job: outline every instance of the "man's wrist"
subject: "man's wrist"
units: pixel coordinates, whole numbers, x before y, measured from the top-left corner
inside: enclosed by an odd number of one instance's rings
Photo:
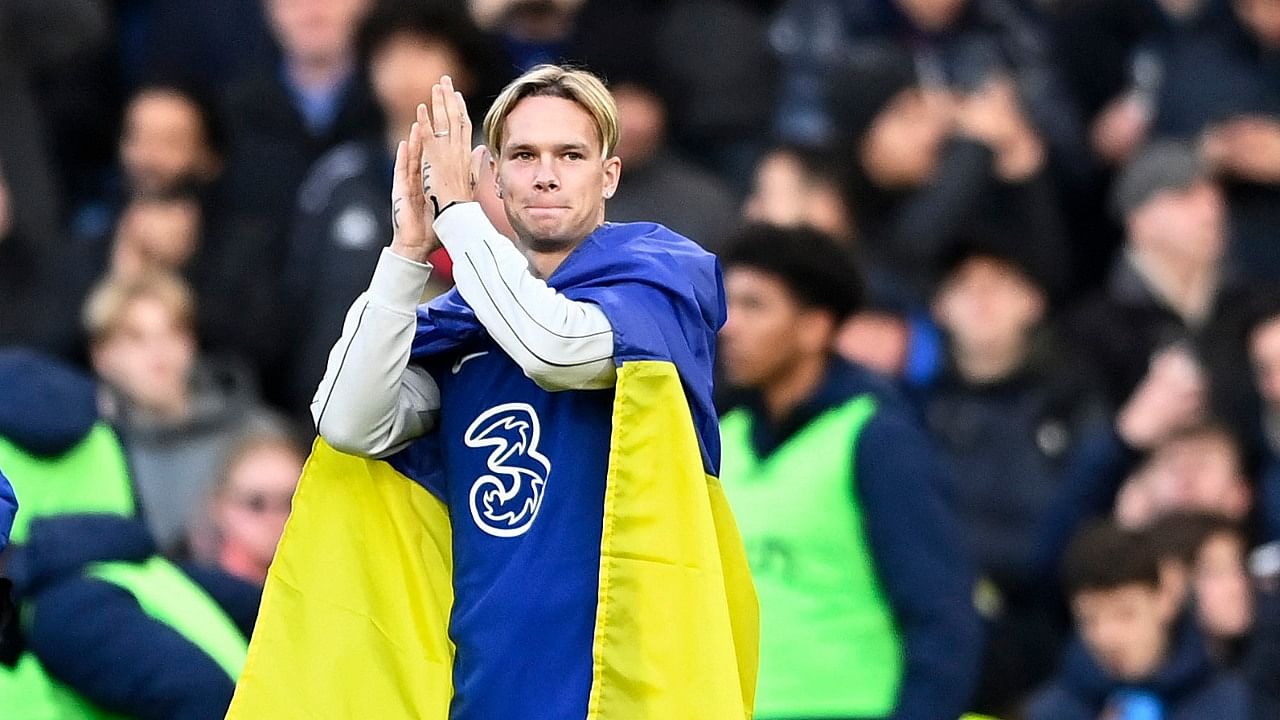
[[[410,245],[393,241],[389,248],[391,252],[404,258],[420,264],[428,264],[428,258],[433,253],[441,246],[437,243],[433,245]]]

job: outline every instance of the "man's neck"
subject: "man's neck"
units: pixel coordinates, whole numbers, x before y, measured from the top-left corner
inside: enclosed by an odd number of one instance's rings
[[[285,63],[285,70],[292,82],[301,90],[309,93],[326,91],[335,87],[351,73],[354,63],[350,53],[342,53],[329,56],[316,56],[305,58],[286,58]]]
[[[578,245],[572,247],[549,252],[537,252],[530,250],[525,252],[536,275],[544,280],[550,278],[555,271],[573,251]]]
[[[781,422],[803,403],[811,398],[821,385],[827,370],[829,358],[824,354],[801,359],[784,374],[764,387],[762,393],[766,412],[774,423]]]
[[[189,395],[183,394],[174,394],[168,402],[138,406],[146,415],[154,421],[167,424],[183,422],[190,416],[191,402]]]
[[[957,370],[962,378],[969,383],[980,384],[992,383],[1007,378],[1017,371],[1025,360],[1027,353],[1027,342],[1016,340],[1006,343],[993,342],[969,348],[961,347],[958,343],[953,349],[953,355]]]
[[[1220,266],[1216,263],[1181,263],[1152,257],[1141,252],[1130,252],[1128,257],[1133,267],[1155,293],[1188,324],[1200,325],[1207,319],[1220,283]]]

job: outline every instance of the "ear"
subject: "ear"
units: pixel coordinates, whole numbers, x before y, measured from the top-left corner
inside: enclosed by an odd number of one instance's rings
[[[490,174],[493,182],[495,195],[499,198],[503,197],[500,178],[498,171],[498,164],[495,156],[491,151],[486,151],[489,167]]]
[[[615,193],[619,184],[622,166],[622,162],[619,157],[614,156],[605,160],[603,167],[604,173],[603,194],[603,198],[610,199]]]
[[[834,347],[837,325],[832,313],[824,309],[812,308],[807,308],[802,310],[797,318],[796,331],[802,350],[811,353],[824,353],[829,351]]]

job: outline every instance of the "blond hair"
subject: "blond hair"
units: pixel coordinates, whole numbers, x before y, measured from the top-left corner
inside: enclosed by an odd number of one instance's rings
[[[602,158],[611,157],[619,139],[618,110],[613,96],[598,77],[587,71],[545,64],[529,70],[504,88],[487,113],[483,125],[484,137],[491,153],[496,157],[500,155],[505,132],[505,121],[520,101],[529,97],[558,97],[575,102],[592,117],[602,146]]]
[[[155,271],[135,277],[108,276],[94,287],[85,303],[82,316],[82,322],[91,342],[98,342],[104,339],[118,327],[129,305],[136,300],[144,298],[157,300],[172,313],[177,324],[187,330],[193,330],[195,326],[195,301],[194,294],[189,285],[179,277],[169,272]]]

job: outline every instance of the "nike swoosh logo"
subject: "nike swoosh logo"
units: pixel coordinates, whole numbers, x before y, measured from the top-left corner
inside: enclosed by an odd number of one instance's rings
[[[452,374],[458,374],[462,368],[463,364],[473,359],[489,354],[489,351],[481,351],[463,356],[456,361],[452,367]]]

